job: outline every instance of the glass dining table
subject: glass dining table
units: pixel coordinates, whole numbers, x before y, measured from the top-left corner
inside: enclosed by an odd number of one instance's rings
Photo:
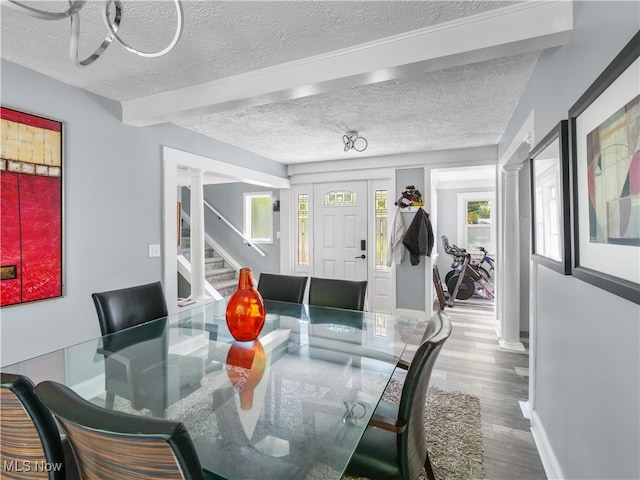
[[[271,301],[266,301],[267,317],[259,339],[254,342],[237,342],[230,335],[225,322],[225,301],[206,304],[112,334],[94,339],[2,368],[2,371],[27,375],[34,383],[51,379],[67,385],[84,398],[98,405],[134,414],[169,418],[184,423],[192,439],[204,470],[231,480],[268,479],[320,479],[341,478],[376,406],[380,400],[399,360],[420,325],[417,319],[388,314],[355,311]]]

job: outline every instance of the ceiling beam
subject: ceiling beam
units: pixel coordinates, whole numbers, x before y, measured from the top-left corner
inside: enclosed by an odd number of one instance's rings
[[[122,102],[122,121],[129,125],[146,126],[193,116],[284,101],[449,68],[559,46],[566,41],[573,27],[573,3],[565,1],[547,1],[543,2],[525,2],[339,50],[197,85]]]

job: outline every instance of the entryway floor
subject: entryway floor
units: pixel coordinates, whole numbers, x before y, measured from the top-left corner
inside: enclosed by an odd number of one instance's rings
[[[491,301],[474,297],[466,301],[456,301],[454,307],[446,307],[445,311],[453,323],[452,334],[442,350],[435,366],[430,384],[446,390],[455,390],[472,394],[480,399],[483,437],[485,480],[547,480],[531,433],[529,421],[523,417],[519,402],[528,400],[528,353],[515,353],[500,349],[495,331],[495,309]],[[528,348],[528,339],[523,338],[523,342]]]

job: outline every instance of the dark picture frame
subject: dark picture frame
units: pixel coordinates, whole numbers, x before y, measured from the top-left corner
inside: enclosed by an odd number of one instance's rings
[[[640,305],[640,230],[637,226],[640,213],[640,192],[635,192],[635,180],[640,154],[637,150],[640,125],[638,118],[640,106],[640,59],[640,31],[631,40],[569,110],[569,127],[573,190],[572,203],[573,233],[572,237],[573,265],[572,274],[582,280]]]
[[[0,120],[2,124],[0,139],[0,169],[1,183],[0,234],[2,241],[0,248],[0,263],[2,274],[0,281],[0,308],[64,296],[63,271],[64,266],[63,243],[63,198],[64,194],[63,171],[63,122],[2,105],[0,109]]]
[[[532,245],[532,260],[565,275],[571,274],[571,212],[570,189],[570,166],[568,144],[568,120],[562,120],[532,149],[530,154]]]

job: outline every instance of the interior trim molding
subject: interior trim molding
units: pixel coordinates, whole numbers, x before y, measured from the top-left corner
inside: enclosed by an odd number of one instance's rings
[[[565,478],[559,461],[553,450],[541,421],[535,410],[531,411],[531,431],[544,469],[548,479],[560,480]]]

